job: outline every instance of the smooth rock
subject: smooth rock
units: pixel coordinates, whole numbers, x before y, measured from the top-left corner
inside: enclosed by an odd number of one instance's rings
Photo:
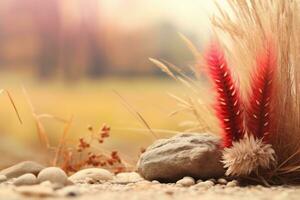
[[[197,184],[195,185],[197,189],[197,187],[202,188],[209,188],[215,185],[214,182],[213,182],[209,180],[206,181],[197,183]]]
[[[215,182],[211,181],[212,180],[209,180],[202,182],[208,186],[210,186],[210,187],[215,185]]]
[[[220,162],[222,153],[219,147],[220,142],[220,138],[210,133],[182,133],[184,134],[179,134],[169,139],[160,139],[150,146],[147,149],[141,156],[137,165],[139,175],[140,173],[146,180],[157,180],[165,182],[173,181],[173,182],[178,180],[185,176],[189,176],[198,179],[206,179],[214,177],[218,178],[224,176],[224,171],[222,163]]]
[[[227,187],[235,187],[239,185],[238,181],[234,180],[231,181],[226,184]]]
[[[124,184],[130,183],[134,183],[139,182],[144,180],[138,173],[134,172],[123,172],[125,173],[120,173],[115,176],[113,181],[111,182],[115,183]]]
[[[214,183],[215,185],[217,182],[217,180],[213,178],[211,178],[205,181],[210,181]]]
[[[223,178],[220,178],[216,181],[220,184],[225,185],[227,184],[227,180]]]
[[[54,190],[60,189],[64,187],[66,185],[63,185],[58,183],[54,183],[49,181],[45,181],[39,184],[42,186],[49,187],[53,189]]]
[[[31,186],[21,186],[16,188],[15,191],[23,195],[28,196],[46,197],[54,196],[54,190],[52,188],[44,186],[38,185],[35,185]]]
[[[196,183],[200,183],[204,181],[200,179],[199,180],[198,179]]]
[[[70,175],[69,180],[75,183],[80,182],[86,182],[88,179],[91,184],[91,181],[96,182],[104,181],[108,181],[113,179],[113,174],[107,170],[99,168],[90,168],[88,169],[84,169],[77,172],[71,176]]]
[[[57,167],[49,167],[44,169],[39,173],[37,178],[39,183],[41,183],[45,181],[50,181],[52,183],[60,185],[65,185],[67,182],[68,177],[67,176],[65,172],[61,169]]]
[[[1,172],[0,170],[0,175],[5,175],[8,179],[13,178],[15,178],[27,173],[31,173],[35,175],[37,175],[41,170],[46,168],[38,163],[31,161],[25,161],[20,163],[19,163],[8,168],[4,169]]]
[[[0,175],[0,183],[7,181],[7,177],[4,175]]]
[[[180,185],[186,187],[187,187],[191,186],[195,184],[195,180],[191,177],[185,177],[181,179],[176,182],[176,185]]]
[[[28,173],[29,174],[25,174],[19,177],[14,180],[13,184],[17,186],[26,185],[34,185],[38,183],[36,176],[34,174]]]

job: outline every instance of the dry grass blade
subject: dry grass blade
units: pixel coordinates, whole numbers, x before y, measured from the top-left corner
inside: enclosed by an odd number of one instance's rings
[[[68,120],[64,119],[60,117],[55,116],[48,114],[40,114],[36,117],[39,119],[42,119],[47,118],[45,119],[49,118],[47,119],[53,119],[59,122],[66,123],[68,123]]]
[[[202,56],[200,52],[199,52],[197,48],[184,34],[180,33],[178,33],[180,37],[186,44],[188,48],[189,48],[193,55],[195,59],[203,58],[202,57]]]
[[[130,105],[125,98],[120,95],[117,91],[114,91],[114,92],[122,101],[124,105],[130,113],[134,115],[147,129],[152,135],[155,139],[158,139],[159,137],[157,135],[152,129],[143,116]]]
[[[57,148],[55,154],[54,158],[52,162],[53,167],[54,166],[57,166],[58,159],[62,156],[64,145],[65,147],[65,144],[67,137],[68,134],[73,120],[73,115],[72,115],[69,120],[65,122],[65,124],[62,135]]]
[[[0,95],[4,93],[6,93],[10,101],[11,105],[12,105],[15,112],[17,116],[20,123],[21,124],[22,124],[22,120],[19,113],[17,108],[14,102],[12,97],[8,91],[3,89],[0,90]]]
[[[158,60],[153,58],[149,58],[149,60],[162,70],[164,72],[170,76],[171,77],[175,79],[176,81],[177,79],[177,78],[169,69],[165,64]]]
[[[40,120],[39,116],[35,113],[35,110],[31,100],[25,88],[26,87],[22,87],[22,90],[28,104],[31,110],[33,118],[34,118],[36,126],[39,139],[41,146],[45,147],[46,151],[47,150],[50,148],[50,144],[48,136],[44,127]]]

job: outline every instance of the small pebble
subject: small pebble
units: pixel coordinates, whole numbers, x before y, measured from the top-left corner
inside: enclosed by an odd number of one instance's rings
[[[153,180],[152,183],[157,184],[161,183],[160,182],[156,180]]]
[[[199,181],[198,179],[196,183],[198,183],[196,184],[203,182],[203,180],[199,179]]]
[[[208,188],[209,188],[215,185],[214,182],[213,182],[209,180],[206,181],[197,183],[196,187],[200,187],[203,188],[201,187]]]
[[[0,175],[0,183],[7,181],[7,177],[4,175]]]
[[[238,182],[239,181],[233,180],[229,182],[225,185],[228,187],[235,187],[239,185]]]
[[[227,180],[223,178],[220,178],[216,181],[220,184],[225,185],[227,184]]]
[[[45,181],[51,181],[49,182],[57,184],[61,185],[65,185],[67,182],[68,177],[67,176],[65,172],[61,169],[57,167],[49,167],[44,169],[39,173],[37,178],[39,183],[41,183]]]
[[[182,178],[182,179],[177,181],[176,184],[176,185],[180,185],[186,187],[187,187],[191,186],[195,184],[195,180],[191,177],[186,177]]]
[[[145,180],[137,173],[135,172],[123,172],[125,173],[120,173],[115,176],[113,181],[111,182],[115,183],[124,184],[129,183],[133,183],[143,181]]]
[[[17,186],[26,185],[33,185],[37,184],[38,181],[37,180],[36,176],[34,174],[28,173],[26,174],[25,174],[19,177],[14,180],[13,184]]]
[[[212,178],[207,180],[208,181],[210,181],[214,183],[215,185],[217,183],[216,179]]]
[[[99,168],[87,168],[89,169],[84,169],[77,172],[68,178],[70,180],[75,183],[86,183],[87,181],[90,183],[103,182],[113,180],[114,177],[112,173],[107,170]]]

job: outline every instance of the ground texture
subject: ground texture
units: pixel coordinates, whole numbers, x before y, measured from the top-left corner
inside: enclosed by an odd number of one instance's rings
[[[15,187],[11,185],[0,185],[0,200],[13,200],[36,199],[49,199],[58,200],[63,199],[86,200],[91,200],[95,199],[100,200],[126,200],[144,200],[163,199],[190,200],[194,199],[209,200],[221,199],[230,200],[238,199],[239,200],[247,199],[251,200],[256,199],[267,200],[265,199],[280,200],[286,199],[293,200],[298,200],[300,197],[300,186],[283,186],[266,188],[261,186],[256,186],[240,187],[238,186],[230,187],[218,184],[213,186],[198,184],[188,187],[179,186],[175,184],[163,184],[144,181],[138,183],[120,184],[105,183],[101,184],[78,184],[62,188],[63,189],[54,189],[44,186],[37,186]]]

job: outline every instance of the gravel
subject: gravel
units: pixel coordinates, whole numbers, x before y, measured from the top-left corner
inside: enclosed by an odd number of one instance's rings
[[[140,199],[147,200],[158,199],[167,200],[171,199],[178,200],[182,199],[187,200],[198,199],[205,200],[222,199],[226,200],[267,199],[282,200],[286,199],[293,200],[298,200],[300,195],[300,186],[280,186],[267,188],[260,186],[239,187],[236,181],[231,181],[227,183],[227,185],[217,183],[217,184],[210,180],[208,181],[204,181],[188,187],[186,186],[181,186],[173,183],[163,184],[157,182],[141,181],[135,183],[123,184],[119,184],[108,182],[100,184],[77,184],[54,190],[43,185],[27,186],[15,187],[17,186],[6,184],[0,184],[0,199],[11,200],[23,200],[25,196],[29,199],[35,199],[42,196],[47,196],[47,200],[62,200],[71,198],[74,200],[91,200],[95,199],[108,200],[116,200],[120,199],[133,200]]]

